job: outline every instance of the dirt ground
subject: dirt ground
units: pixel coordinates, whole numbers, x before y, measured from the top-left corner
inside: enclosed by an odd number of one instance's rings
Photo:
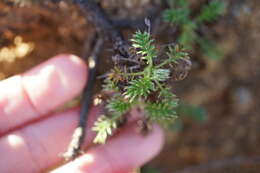
[[[174,84],[175,92],[184,102],[204,107],[208,114],[208,121],[202,124],[186,119],[180,132],[167,132],[167,140],[164,150],[149,165],[158,169],[164,173],[185,172],[215,173],[213,172],[260,173],[260,81],[260,0],[228,0],[229,5],[226,14],[217,21],[209,26],[211,38],[217,42],[224,55],[221,60],[214,60],[202,58],[200,52],[193,49],[192,54],[193,68],[188,77],[184,80]],[[16,0],[7,0],[0,3],[0,80],[26,70],[59,53],[73,53],[81,56],[85,47],[89,44],[96,29],[82,17],[77,7],[69,3],[63,3],[53,4],[48,1],[41,3],[22,3],[15,5],[11,4]],[[100,0],[101,5],[113,19],[129,18],[135,19],[146,14],[149,10],[154,8],[161,10],[163,6],[161,0]],[[157,22],[155,36],[160,41],[169,41],[175,40],[168,25]],[[111,45],[108,45],[100,65],[105,64],[111,51]],[[191,0],[193,8],[197,8],[204,0],[197,1]],[[132,33],[132,29],[123,29],[126,36]],[[191,170],[182,170],[189,168]]]

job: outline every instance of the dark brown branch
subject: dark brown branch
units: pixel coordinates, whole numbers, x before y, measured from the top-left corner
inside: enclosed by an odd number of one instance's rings
[[[143,30],[147,27],[144,22],[144,18],[143,17],[141,18],[134,19],[124,18],[114,19],[112,20],[113,24],[115,27],[125,29],[123,28],[128,28],[136,30],[137,29]]]
[[[82,12],[88,20],[90,20],[95,26],[99,34],[99,35],[103,36],[108,37],[114,42],[114,47],[118,52],[120,54],[125,57],[129,57],[130,54],[128,50],[129,47],[127,43],[120,32],[115,28],[113,24],[110,20],[105,13],[102,8],[101,8],[92,0],[75,0],[75,1],[79,6]]]
[[[251,157],[247,158],[243,157],[238,157],[221,160],[212,161],[195,166],[193,166],[174,172],[175,173],[202,173],[207,171],[221,169],[229,167],[238,167],[244,164],[247,165],[256,165],[260,163],[260,156],[254,156],[256,157]]]
[[[69,145],[67,152],[63,155],[66,160],[70,160],[73,159],[79,155],[81,151],[81,147],[84,141],[85,137],[86,122],[92,103],[93,90],[95,82],[96,72],[96,67],[98,63],[98,57],[101,51],[100,51],[103,45],[103,39],[99,38],[96,42],[95,46],[92,53],[88,58],[89,67],[88,78],[86,86],[83,93],[82,103],[81,101],[82,106],[80,112],[80,119],[78,125],[73,134],[71,142]]]

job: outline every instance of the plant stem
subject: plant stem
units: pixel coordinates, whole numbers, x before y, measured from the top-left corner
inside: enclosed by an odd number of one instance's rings
[[[161,90],[165,90],[164,89],[160,83],[156,80],[154,80],[155,82]]]
[[[160,68],[167,64],[169,64],[172,60],[170,59],[172,58],[168,59],[164,61],[160,64],[159,63],[156,67],[155,65],[155,68]]]
[[[145,75],[144,71],[140,72],[130,73],[121,73],[122,75],[127,76],[134,76]]]

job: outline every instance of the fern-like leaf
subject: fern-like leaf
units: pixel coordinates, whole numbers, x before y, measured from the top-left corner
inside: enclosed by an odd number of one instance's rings
[[[109,92],[114,92],[119,90],[118,86],[117,88],[117,83],[116,82],[111,80],[110,78],[106,78],[104,81],[104,84],[102,86],[103,90]]]
[[[148,103],[145,108],[148,114],[146,115],[148,116],[150,120],[155,121],[161,122],[162,121],[175,119],[177,116],[176,112],[172,106],[167,103]]]
[[[226,3],[224,1],[218,0],[212,0],[209,4],[204,6],[202,9],[201,13],[198,17],[197,19],[199,22],[203,22],[204,21],[209,22],[214,20],[224,12],[226,8]]]
[[[174,1],[174,5],[178,7],[186,7],[187,8],[189,4],[187,0],[171,0]]]
[[[141,97],[142,97],[146,98],[151,92],[155,90],[155,86],[153,82],[152,82],[150,78],[148,78],[144,77],[136,80],[131,81],[129,86],[127,87],[126,88],[126,92],[122,95],[125,95],[125,98],[129,99],[130,102],[133,102],[136,98]]]
[[[165,10],[163,15],[164,21],[168,22],[172,24],[178,24],[178,25],[187,23],[189,15],[189,9],[187,8],[179,8],[177,9],[169,9]]]
[[[176,95],[171,92],[170,88],[165,88],[161,90],[160,89],[158,101],[154,103],[148,103],[145,107],[145,109],[148,114],[149,119],[159,122],[166,122],[169,120],[174,120],[178,117],[177,116],[175,109],[177,108],[178,104],[178,100],[176,97]]]
[[[171,92],[170,88],[165,88],[159,92],[159,98],[160,98],[162,102],[168,104],[168,106],[172,108],[176,108],[178,105],[178,101],[180,100],[178,100],[176,95]]]
[[[186,23],[181,26],[181,31],[180,35],[178,39],[178,43],[182,45],[187,49],[191,49],[192,48],[191,46],[195,41],[196,36],[196,32],[195,32],[197,28],[197,26],[195,22],[190,21]]]
[[[137,49],[138,49],[138,54],[142,55],[142,59],[149,61],[151,61],[155,56],[156,58],[156,50],[154,45],[152,45],[153,39],[151,39],[151,37],[149,33],[145,32],[141,33],[143,32],[137,31],[139,32],[136,32],[131,40],[133,42],[132,46]]]
[[[218,49],[216,44],[213,42],[207,39],[199,38],[197,38],[197,41],[203,51],[204,55],[209,58],[216,60],[220,59],[222,56],[222,52]]]
[[[190,57],[189,56],[189,54],[182,49],[179,45],[174,45],[176,46],[169,46],[168,48],[168,52],[166,53],[168,56],[170,63],[177,63],[178,61],[178,60],[186,58]]]
[[[111,119],[103,115],[104,116],[99,117],[97,121],[95,123],[93,128],[91,129],[96,132],[97,132],[97,134],[94,140],[94,143],[104,144],[108,136],[112,135],[113,130],[117,127],[116,121],[113,119]]]
[[[168,79],[169,79],[170,74],[170,70],[168,69],[154,69],[153,72],[151,79],[154,80],[161,82],[166,81]]]
[[[113,98],[109,100],[107,106],[106,104],[106,108],[107,108],[109,112],[121,114],[123,114],[128,111],[131,107],[131,103],[130,103],[124,99],[122,98],[114,97],[116,98]]]

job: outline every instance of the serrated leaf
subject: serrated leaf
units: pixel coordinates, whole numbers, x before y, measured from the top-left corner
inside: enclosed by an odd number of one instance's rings
[[[164,11],[163,16],[164,21],[168,22],[172,24],[177,24],[179,25],[187,23],[189,19],[189,9],[187,8],[178,8],[176,9],[168,9]]]
[[[144,77],[136,80],[131,81],[129,86],[127,88],[126,86],[126,91],[123,95],[130,101],[128,102],[133,102],[136,98],[141,97],[142,97],[146,98],[151,92],[155,90],[155,86],[153,82],[152,82],[150,78],[148,78]]]
[[[109,135],[112,135],[112,131],[117,127],[116,122],[116,121],[107,117],[103,115],[104,116],[99,117],[97,121],[94,123],[94,127],[91,129],[96,132],[97,132],[97,134],[94,140],[94,143],[104,144],[106,140]]]
[[[181,59],[188,58],[188,53],[183,50],[182,49],[179,45],[174,45],[176,46],[169,46],[168,48],[168,52],[166,53],[170,61],[168,62],[172,62],[177,63],[178,60]]]
[[[153,41],[153,39],[151,39],[151,37],[149,33],[145,32],[141,33],[143,32],[138,31],[133,35],[133,39],[130,40],[133,42],[132,46],[137,49],[138,49],[137,54],[138,54],[142,55],[142,59],[149,61],[150,60],[155,57],[156,57],[156,50],[154,45],[152,45]]]
[[[168,103],[148,103],[145,108],[146,112],[147,111],[149,118],[150,119],[154,121],[161,121],[168,120],[172,120],[176,119],[177,115],[175,110],[174,112],[173,106],[172,108]]]
[[[122,114],[126,112],[130,109],[131,105],[132,104],[126,101],[123,98],[119,98],[115,97],[117,98],[110,99],[107,105],[106,104],[106,108],[111,112],[113,112],[117,113]]]
[[[202,9],[201,13],[197,18],[198,21],[201,22],[205,21],[208,22],[214,20],[224,12],[226,8],[226,3],[224,1],[218,0],[211,0],[209,4],[204,6]]]
[[[186,23],[181,26],[181,31],[180,35],[178,39],[178,43],[182,45],[187,49],[191,49],[196,37],[196,32],[194,31],[198,28],[197,27],[196,23],[195,23],[191,21]]]
[[[187,0],[174,0],[175,5],[179,7],[186,7],[187,9],[188,5],[188,4]]]
[[[165,81],[169,78],[170,72],[170,70],[168,69],[154,69],[152,73],[152,75],[151,79],[154,80],[161,82]]]
[[[165,89],[160,91],[159,93],[159,97],[162,103],[166,104],[173,109],[178,107],[178,104],[179,100],[175,94],[171,92],[173,91],[170,90],[170,88],[165,88]]]
[[[104,84],[102,86],[103,90],[106,91],[111,92],[118,91],[119,90],[116,84],[117,83],[108,78],[107,77],[104,81]]]
[[[177,96],[173,93],[172,92],[170,89],[171,88],[164,88],[164,89],[160,91],[159,96],[159,97],[164,99],[168,101],[171,100],[176,99]]]
[[[203,51],[204,55],[209,58],[216,60],[220,59],[222,57],[222,53],[217,47],[214,42],[210,41],[211,40],[200,38],[198,38],[196,39],[199,45]]]

